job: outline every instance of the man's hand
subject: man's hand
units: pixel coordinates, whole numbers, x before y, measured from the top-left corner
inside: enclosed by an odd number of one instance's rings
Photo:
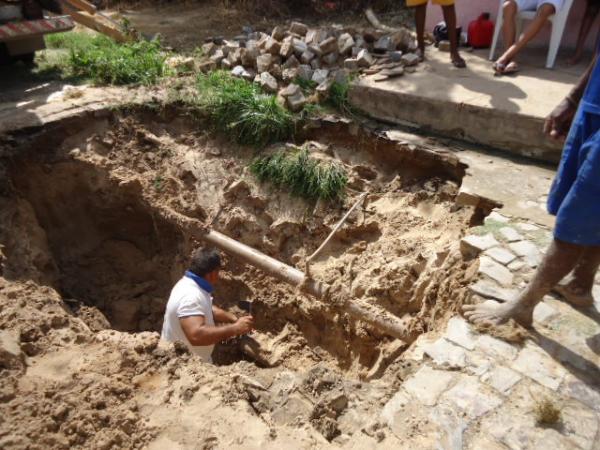
[[[234,325],[237,335],[242,335],[247,334],[253,329],[254,323],[254,318],[251,316],[245,316],[240,318],[236,321]]]
[[[550,114],[546,119],[544,126],[544,132],[554,139],[563,139],[567,136],[577,109],[574,103],[565,98]]]

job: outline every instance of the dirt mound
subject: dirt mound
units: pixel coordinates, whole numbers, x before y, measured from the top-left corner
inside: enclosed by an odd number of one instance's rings
[[[130,112],[99,116],[92,125],[66,122],[52,136],[63,135],[59,145],[49,149],[43,134],[12,150],[13,157],[0,162],[7,176],[0,188],[0,328],[1,413],[0,442],[3,448],[21,448],[31,443],[46,448],[156,448],[285,446],[314,448],[332,441],[343,447],[352,438],[369,445],[389,437],[373,417],[398,380],[397,364],[407,344],[345,314],[338,306],[309,298],[228,256],[216,294],[217,303],[239,313],[239,300],[252,300],[257,329],[252,335],[220,344],[215,353],[216,367],[195,360],[180,346],[159,344],[159,332],[169,291],[184,269],[187,255],[197,244],[192,235],[160,213],[166,208],[181,212],[289,264],[303,267],[306,257],[318,247],[349,206],[319,202],[312,204],[255,182],[246,169],[255,152],[207,135],[200,124],[177,115]],[[394,165],[365,140],[352,147],[332,138],[308,147],[321,158],[334,159],[349,171],[354,185],[369,193],[365,205],[352,214],[341,232],[311,266],[311,273],[356,303],[400,317],[417,334],[434,328],[465,297],[466,266],[453,246],[471,220],[473,210],[454,206],[458,183],[442,176],[425,177],[418,153],[401,157],[402,165]],[[350,189],[346,204],[352,204],[359,192]],[[190,420],[206,416],[202,424]]]

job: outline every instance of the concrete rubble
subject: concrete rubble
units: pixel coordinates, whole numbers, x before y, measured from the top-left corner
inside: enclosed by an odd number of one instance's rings
[[[345,82],[351,73],[372,75],[377,73],[377,80],[382,81],[404,75],[407,71],[404,67],[413,66],[419,63],[419,57],[414,53],[415,45],[410,33],[387,33],[371,29],[346,28],[335,26],[324,28],[312,28],[299,22],[292,22],[289,27],[277,26],[269,33],[254,31],[248,27],[244,27],[244,33],[231,40],[225,40],[221,37],[211,38],[201,47],[205,60],[198,65],[200,70],[204,72],[218,69],[229,70],[234,76],[256,81],[268,92],[272,93],[299,78],[316,83],[319,87],[318,96],[322,99],[327,96],[329,90],[334,82]],[[286,102],[287,106],[296,108],[303,102],[299,94],[292,103]],[[340,77],[340,68],[345,75]],[[271,76],[263,76],[266,72]]]

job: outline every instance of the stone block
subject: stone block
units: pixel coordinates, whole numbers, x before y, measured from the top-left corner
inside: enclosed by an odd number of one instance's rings
[[[489,215],[485,217],[484,222],[484,224],[497,223],[509,223],[510,219],[507,217],[495,211],[492,211]]]
[[[496,285],[496,283],[486,280],[478,280],[477,282],[469,286],[469,290],[474,293],[483,297],[497,300],[503,302],[510,301],[518,295],[518,291],[515,289],[507,289]]]
[[[497,262],[504,265],[508,265],[517,258],[513,253],[501,247],[493,247],[484,251],[484,255],[488,256]]]
[[[322,54],[325,55],[327,54],[338,50],[337,39],[334,37],[329,37],[320,43],[319,46],[320,49]]]
[[[260,74],[260,79],[259,83],[264,90],[270,93],[276,93],[278,90],[278,83],[276,78],[268,72],[264,72]]]
[[[301,56],[300,57],[300,62],[303,64],[309,64],[311,60],[315,57],[315,54],[308,50],[304,52],[303,52]]]
[[[455,405],[471,418],[476,419],[495,409],[503,403],[503,399],[495,394],[489,391],[480,383],[476,377],[470,376],[463,376],[454,387],[450,389],[447,393],[443,395],[442,399]]]
[[[450,42],[446,40],[443,40],[439,42],[438,46],[438,50],[444,52],[450,52]]]
[[[558,390],[559,387],[566,374],[566,370],[556,361],[544,351],[534,346],[534,344],[530,344],[521,351],[512,366],[513,369],[523,374],[554,391]]]
[[[492,279],[497,282],[501,285],[506,287],[511,285],[513,281],[513,276],[512,272],[503,265],[495,261],[491,258],[487,256],[481,256],[479,262],[479,273],[480,273]]]
[[[225,55],[223,51],[221,49],[217,49],[210,58],[211,61],[217,64],[219,64],[225,59]]]
[[[525,240],[509,244],[509,248],[515,253],[519,256],[523,258],[528,265],[533,268],[537,267],[541,261],[542,256],[537,246],[530,241]]]
[[[419,63],[419,57],[417,54],[413,53],[404,53],[401,58],[401,62],[406,66],[413,66]]]
[[[396,63],[401,62],[401,60],[403,53],[402,51],[391,51],[393,52],[389,52],[389,56],[391,60],[391,61]]]
[[[477,350],[479,350],[486,355],[490,356],[503,361],[512,361],[517,356],[518,352],[516,347],[506,342],[488,335],[489,334],[482,334],[478,336],[477,343]]]
[[[322,98],[326,98],[335,80],[331,79],[327,79],[321,83],[317,86],[316,91],[319,95]]]
[[[461,239],[460,246],[461,253],[466,257],[471,258],[477,256],[482,252],[490,248],[495,247],[500,245],[498,241],[494,237],[491,233],[482,236],[476,235],[468,235]]]
[[[325,69],[319,69],[314,71],[312,78],[311,78],[315,83],[320,84],[327,80],[327,78],[329,74],[329,70]]]
[[[242,78],[242,77],[246,79],[251,75],[249,73],[243,66],[239,65],[234,67],[231,71],[232,75]]]
[[[338,38],[337,42],[338,46],[338,50],[341,55],[346,55],[351,53],[352,48],[355,44],[354,38],[348,33],[344,33]]]
[[[311,67],[310,65],[300,65],[298,68],[298,77],[299,77],[307,81],[312,79],[314,71]]]
[[[210,43],[203,44],[201,48],[204,55],[208,57],[212,56],[216,51],[219,47],[212,42],[208,42]]]
[[[445,339],[470,351],[475,349],[476,343],[476,337],[472,331],[470,326],[465,319],[459,316],[455,316],[449,320],[444,337]]]
[[[441,394],[446,391],[454,379],[456,375],[452,372],[434,369],[425,365],[403,384],[404,390],[426,406],[435,406]]]
[[[281,45],[279,54],[282,58],[287,59],[293,55],[294,51],[293,42],[293,38],[290,37],[285,39],[284,40]]]
[[[285,38],[285,31],[282,26],[277,26],[272,30],[271,37],[279,42]]]
[[[522,378],[520,374],[504,366],[499,365],[484,374],[481,378],[483,382],[489,385],[502,394],[507,395],[510,391]]]
[[[319,59],[317,58],[316,58],[311,61],[310,65],[313,70],[317,70],[321,68],[321,63]]]
[[[297,95],[297,94],[302,92],[300,87],[296,84],[292,83],[287,86],[279,91],[279,95],[285,98],[286,98],[293,95]]]
[[[256,58],[256,67],[259,74],[264,72],[268,72],[273,62],[273,59],[271,54],[266,53],[261,55]]]
[[[500,235],[507,241],[510,242],[514,242],[523,240],[523,236],[517,231],[514,228],[510,227],[504,227],[499,230]]]
[[[295,38],[292,41],[292,45],[294,53],[298,56],[302,55],[302,54],[308,50],[308,45],[303,41],[299,39]]]
[[[282,78],[284,82],[288,82],[288,83],[292,81],[297,77],[298,77],[299,69],[297,68],[287,68],[282,71]]]
[[[265,52],[269,53],[273,55],[278,55],[280,52],[281,48],[281,44],[276,40],[272,38],[268,38],[267,42],[265,44],[264,48]]]
[[[374,64],[374,59],[372,55],[365,49],[362,49],[357,56],[357,62],[359,67],[369,67]]]
[[[344,60],[344,68],[351,71],[357,71],[359,68],[358,59],[354,58],[348,58]]]
[[[432,344],[426,345],[424,348],[425,354],[431,357],[435,364],[446,369],[461,369],[466,367],[466,354],[464,349],[453,344],[444,338],[440,338]]]
[[[543,301],[536,305],[533,315],[534,321],[542,324],[546,324],[553,320],[554,318],[558,317],[560,313],[545,302]]]
[[[322,58],[322,62],[327,65],[331,67],[332,66],[337,65],[337,64],[339,57],[339,52],[338,54],[337,50],[326,55]]]
[[[300,62],[298,60],[295,55],[291,55],[283,64],[281,68],[286,69],[298,67],[300,66]]]
[[[375,53],[385,53],[389,51],[395,50],[395,47],[390,36],[383,36],[376,41],[373,47],[373,49]]]
[[[287,97],[287,105],[290,110],[294,112],[298,112],[303,109],[303,108],[307,102],[306,98],[302,92],[295,94]]]
[[[292,23],[289,30],[290,32],[301,36],[306,36],[306,35],[308,31],[308,27],[304,24],[299,22],[292,22]]]

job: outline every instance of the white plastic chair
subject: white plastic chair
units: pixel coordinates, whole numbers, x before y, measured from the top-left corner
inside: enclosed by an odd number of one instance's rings
[[[562,38],[568,17],[574,0],[565,0],[564,6],[560,11],[549,18],[552,23],[552,30],[546,64],[546,68],[553,69]],[[504,0],[500,0],[500,4],[497,18],[495,28],[492,46],[490,52],[489,59],[494,61],[494,56],[500,33],[502,29],[503,21],[503,8]],[[521,34],[523,20],[532,20],[536,17],[537,11],[522,11],[517,14],[516,33],[518,39]]]

